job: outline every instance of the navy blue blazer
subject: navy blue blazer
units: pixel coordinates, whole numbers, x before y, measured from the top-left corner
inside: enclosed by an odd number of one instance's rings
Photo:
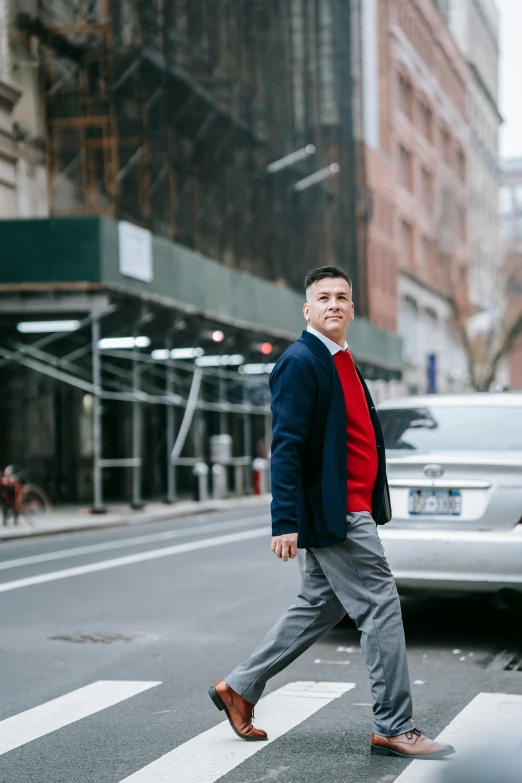
[[[272,397],[273,434],[271,454],[271,479],[273,500],[271,506],[273,535],[298,532],[298,548],[322,548],[334,545],[346,539],[347,480],[346,469],[346,410],[343,389],[330,352],[321,340],[311,333],[305,330],[297,341],[285,351],[274,367],[269,380]],[[374,488],[372,502],[372,514],[377,524],[384,524],[391,519],[383,436],[373,401],[362,377],[357,369],[362,383],[375,433],[378,458],[378,473]]]

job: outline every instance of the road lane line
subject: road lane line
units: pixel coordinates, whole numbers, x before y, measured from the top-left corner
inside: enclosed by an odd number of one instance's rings
[[[453,719],[436,739],[453,745],[459,755],[492,748],[499,750],[513,751],[522,741],[522,695],[497,693],[480,693]],[[438,762],[426,761],[413,761],[402,774],[397,777],[394,783],[439,783],[441,770]],[[449,758],[455,759],[456,755]]]
[[[35,585],[123,566],[197,550],[212,547],[254,539],[263,536],[268,536],[271,531],[271,527],[263,527],[228,535],[195,541],[117,558],[67,569],[15,580],[0,584],[0,593]]]
[[[298,725],[332,701],[356,687],[354,683],[331,682],[295,682],[282,687],[261,700],[256,707],[256,725],[267,730],[269,738],[267,742],[245,742],[234,736],[227,720],[180,746],[125,779],[120,783],[213,783],[255,754]]]
[[[0,722],[0,755],[22,746],[66,726],[117,704],[149,689],[158,686],[162,682],[126,681],[97,681],[87,686],[80,688],[55,699],[6,719]]]
[[[188,535],[215,532],[221,530],[229,530],[258,522],[268,522],[268,515],[264,519],[260,516],[225,522],[219,522],[200,525],[196,528],[194,526],[172,531],[133,537],[126,539],[115,540],[98,544],[88,545],[45,553],[37,555],[23,557],[0,562],[0,570],[6,570],[12,568],[74,557],[82,555],[122,548],[138,546],[144,543],[151,543],[183,537]]]

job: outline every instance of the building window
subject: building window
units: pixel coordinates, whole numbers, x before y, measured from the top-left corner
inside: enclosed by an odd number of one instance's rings
[[[413,187],[412,162],[412,155],[406,148],[399,144],[398,152],[399,178],[399,185],[412,193]]]
[[[421,355],[426,356],[431,353],[436,353],[438,348],[438,321],[436,312],[430,308],[421,310],[419,314],[420,350]]]
[[[502,186],[499,191],[499,210],[502,215],[506,215],[511,213],[513,208],[512,203],[512,193],[511,188],[506,186]]]
[[[432,142],[432,113],[428,106],[423,101],[419,101],[418,106],[418,122],[420,130],[428,141]]]
[[[401,74],[398,75],[398,94],[399,92],[398,103],[399,107],[402,112],[408,119],[412,120],[412,110],[413,92],[412,87],[408,80]]]
[[[400,227],[400,245],[402,260],[402,265],[407,268],[412,266],[412,261],[413,251],[412,244],[413,240],[412,227],[408,222],[401,220]]]
[[[522,296],[522,279],[515,276],[510,276],[507,281],[506,288],[507,292],[518,295],[518,296]]]
[[[466,177],[466,170],[465,157],[463,149],[459,146],[457,150],[457,154],[456,158],[457,164],[457,172],[460,179],[464,181]]]
[[[426,318],[428,325],[429,331],[434,337],[438,330],[438,320],[437,313],[433,310],[431,308],[427,308],[425,312],[426,314]]]
[[[421,173],[421,194],[422,202],[427,211],[431,212],[433,205],[433,179],[430,173],[426,169],[422,168]]]
[[[514,196],[515,208],[517,212],[522,212],[522,185],[517,185],[514,189]]]
[[[423,272],[428,276],[430,269],[433,250],[433,243],[425,237],[422,236],[420,246],[420,265]]]
[[[451,165],[451,141],[450,136],[448,131],[443,127],[440,133],[440,147],[443,158],[445,162],[449,165]]]
[[[414,300],[407,296],[403,301],[401,316],[401,335],[403,339],[403,349],[404,357],[410,360],[416,358],[417,347],[418,308]]]
[[[393,269],[393,256],[386,250],[384,250],[383,255],[383,260],[384,264],[383,271],[383,290],[388,294],[392,293],[393,291],[394,270]]]

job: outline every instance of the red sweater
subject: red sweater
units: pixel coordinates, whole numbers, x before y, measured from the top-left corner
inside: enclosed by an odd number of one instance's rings
[[[363,387],[357,373],[353,359],[349,351],[339,351],[333,357],[342,385],[346,406],[347,432],[347,487],[348,491],[347,512],[372,511],[372,494],[378,470],[378,461],[375,435]]]

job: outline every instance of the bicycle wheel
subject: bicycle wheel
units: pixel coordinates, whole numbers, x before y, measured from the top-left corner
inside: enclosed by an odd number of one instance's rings
[[[19,506],[18,515],[22,516],[29,525],[34,525],[38,520],[49,512],[51,507],[50,501],[43,490],[35,485],[27,484],[22,489],[19,500]]]

